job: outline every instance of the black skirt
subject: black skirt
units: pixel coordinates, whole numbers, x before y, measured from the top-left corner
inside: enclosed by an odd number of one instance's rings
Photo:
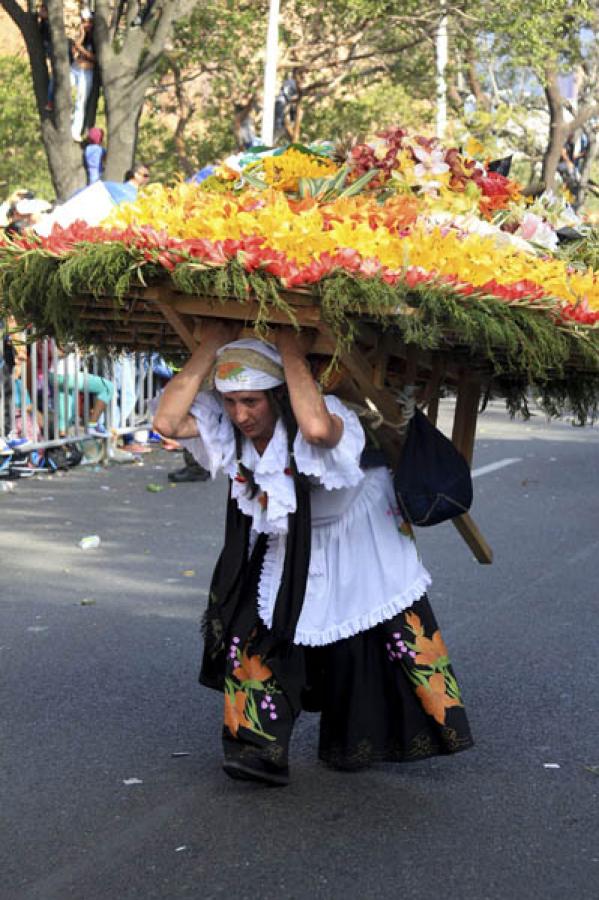
[[[251,591],[239,606],[226,641],[226,658],[223,685],[225,696],[224,745],[226,757],[246,760],[255,757],[284,768],[288,763],[288,748],[294,723],[301,710],[321,713],[318,758],[335,768],[353,770],[381,761],[405,762],[462,751],[473,745],[460,690],[443,640],[426,595],[392,619],[359,634],[322,647],[284,646],[262,653],[270,634],[257,615],[255,591]]]
[[[423,596],[408,609],[374,628],[322,648],[306,648],[307,665],[316,689],[317,704],[321,711],[319,757],[328,764],[341,768],[354,769],[379,761],[405,762],[435,755],[450,754],[470,747],[473,743],[459,687],[427,596]]]

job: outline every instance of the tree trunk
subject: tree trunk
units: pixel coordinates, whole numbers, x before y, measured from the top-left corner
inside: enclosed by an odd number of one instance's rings
[[[465,57],[466,65],[466,79],[471,92],[475,98],[478,108],[487,111],[491,110],[491,100],[487,93],[484,91],[478,75],[478,60],[476,50],[471,44],[466,51]]]
[[[195,112],[194,107],[187,96],[183,85],[181,68],[175,59],[169,61],[173,75],[175,95],[178,109],[177,122],[173,136],[174,147],[179,166],[187,177],[191,177],[197,170],[197,166],[193,164],[187,155],[185,143],[185,131]]]
[[[79,189],[85,186],[87,181],[81,145],[72,140],[69,126],[66,136],[59,132],[49,121],[42,121],[42,137],[54,188],[58,202],[63,202]]]
[[[197,0],[173,0],[158,7],[149,4],[143,26],[131,27],[139,9],[136,3],[127,3],[126,22],[120,24],[118,53],[113,45],[116,25],[109,0],[95,0],[94,38],[99,80],[104,91],[107,125],[107,152],[105,174],[107,180],[123,180],[124,173],[133,163],[138,131],[138,124],[145,96],[175,20],[189,13]],[[72,104],[67,36],[65,30],[63,0],[48,0],[47,5],[53,52],[51,67],[55,84],[54,109],[47,111],[48,72],[36,17],[28,12],[15,0],[0,0],[1,5],[19,29],[26,44],[40,120],[42,138],[57,199],[62,202],[86,183],[81,146],[71,139],[71,119]],[[87,109],[89,125],[95,115],[94,100]]]
[[[125,172],[133,166],[137,142],[139,121],[149,80],[136,78],[134,72],[124,70],[120,64],[118,74],[114,75],[109,70],[104,86],[107,130],[109,137],[105,166],[104,179],[111,181],[123,181]]]
[[[304,111],[303,102],[302,103],[303,98],[301,96],[297,101],[295,107],[295,118],[293,122],[292,135],[292,142],[299,142],[300,140],[302,123]]]
[[[569,121],[565,121],[564,114],[565,105],[558,85],[556,72],[552,71],[547,74],[545,90],[550,116],[550,131],[548,144],[543,159],[543,173],[542,177],[546,191],[555,188],[555,177],[562,150],[566,142],[578,129],[583,127],[588,121],[599,114],[599,104],[590,102],[580,106],[574,118]]]
[[[53,51],[51,63],[51,73],[54,78],[54,107],[51,111],[47,109],[48,85],[48,71],[36,17],[28,13],[13,0],[2,0],[2,5],[22,34],[28,53],[32,79],[40,120],[40,130],[57,199],[63,201],[79,188],[85,185],[86,179],[80,145],[72,141],[70,124],[71,118],[71,94],[68,46],[64,25],[64,13],[62,0],[56,0],[48,5]]]
[[[463,101],[459,91],[458,90],[456,82],[452,75],[447,76],[447,94],[451,106],[456,112],[461,113],[463,108]]]
[[[580,175],[580,183],[575,205],[575,209],[579,209],[583,206],[589,191],[589,185],[591,181],[591,170],[599,152],[599,136],[596,129],[590,127],[587,132],[589,141]],[[593,193],[598,194],[594,183],[591,188]]]
[[[557,168],[565,143],[572,132],[572,123],[564,122],[564,105],[558,83],[557,73],[552,70],[546,73],[545,95],[547,100],[550,118],[549,139],[543,158],[542,179],[545,190],[554,190],[555,186]]]

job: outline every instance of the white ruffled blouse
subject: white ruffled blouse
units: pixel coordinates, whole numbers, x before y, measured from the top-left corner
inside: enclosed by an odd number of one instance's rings
[[[305,596],[294,639],[294,643],[319,647],[356,634],[395,616],[422,596],[431,580],[418,555],[413,540],[400,532],[401,521],[389,471],[384,468],[361,470],[359,462],[365,439],[363,429],[355,413],[347,409],[339,399],[331,395],[324,397],[328,410],[343,420],[344,430],[339,444],[330,450],[309,444],[298,431],[293,449],[298,471],[310,477],[312,525],[311,559]],[[242,463],[252,471],[259,490],[254,500],[249,498],[246,484],[236,480],[237,465],[233,427],[216,392],[199,392],[190,410],[197,422],[198,436],[182,441],[201,465],[210,471],[213,479],[221,469],[232,479],[232,496],[242,512],[252,518],[252,535],[269,534],[258,593],[258,611],[265,624],[270,628],[284,564],[288,513],[295,512],[295,492],[292,478],[287,473],[289,462],[285,429],[280,419],[263,454],[259,455],[250,439],[243,438]]]

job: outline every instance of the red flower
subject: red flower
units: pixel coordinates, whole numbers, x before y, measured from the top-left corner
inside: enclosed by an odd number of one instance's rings
[[[574,305],[563,302],[559,311],[559,315],[563,322],[573,322],[585,325],[595,325],[599,324],[599,311],[591,311],[588,306],[588,302],[586,299]]]
[[[533,301],[538,300],[546,296],[545,291],[538,285],[534,282],[525,279],[508,284],[500,284],[495,280],[491,280],[480,286],[479,290],[484,293],[490,294],[500,299],[508,301],[524,300]]]

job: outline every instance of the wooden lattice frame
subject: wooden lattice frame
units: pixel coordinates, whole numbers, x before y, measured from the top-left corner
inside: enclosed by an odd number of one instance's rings
[[[365,323],[359,327],[359,339],[350,350],[342,353],[340,361],[352,380],[356,397],[369,399],[391,427],[380,431],[381,442],[392,459],[398,456],[401,441],[392,427],[401,425],[401,409],[389,388],[391,383],[420,384],[419,403],[426,406],[429,419],[436,423],[441,386],[449,384],[456,393],[456,401],[451,440],[471,465],[473,455],[477,418],[482,386],[488,374],[487,370],[451,358],[406,347],[396,338],[380,334]],[[241,321],[250,329],[259,312],[257,303],[218,299],[181,294],[166,286],[159,286],[139,290],[118,308],[111,299],[83,297],[74,302],[80,317],[95,333],[98,341],[127,346],[133,341],[138,348],[180,351],[182,346],[191,353],[201,340],[201,319],[217,317]],[[301,327],[317,330],[312,352],[327,356],[333,353],[336,341],[328,325],[322,321],[319,308],[306,292],[298,292],[286,297]],[[492,551],[469,514],[465,514],[451,521],[480,563],[492,563]],[[286,311],[272,307],[268,316],[269,324],[290,324]]]

